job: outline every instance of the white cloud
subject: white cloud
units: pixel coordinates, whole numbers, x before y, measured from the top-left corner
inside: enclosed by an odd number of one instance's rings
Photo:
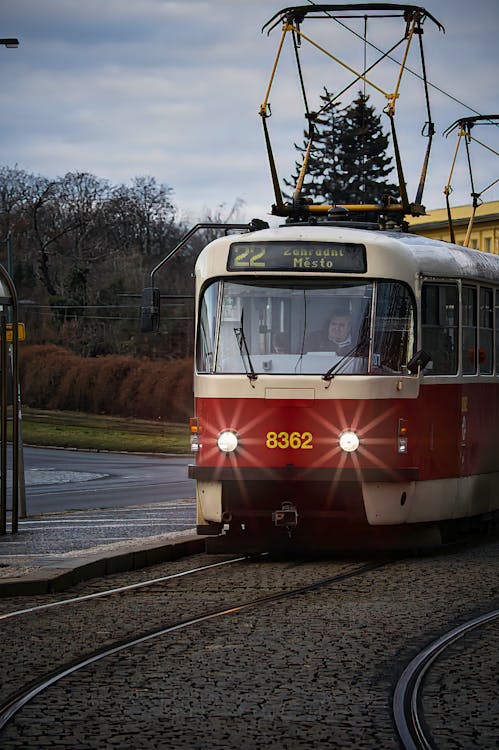
[[[51,176],[71,171],[89,171],[113,181],[127,181],[137,174],[150,174],[173,187],[178,207],[196,213],[220,205],[231,206],[238,196],[246,201],[248,214],[265,214],[274,200],[258,110],[265,93],[280,33],[277,27],[268,37],[259,33],[262,26],[282,5],[262,0],[84,0],[2,0],[2,35],[20,37],[19,50],[0,49],[0,102],[3,136],[0,142],[0,162]],[[436,132],[426,194],[426,205],[443,205],[442,190],[448,176],[455,140],[441,136],[444,129],[457,118],[470,113],[464,104],[481,112],[498,110],[494,100],[498,54],[496,39],[498,15],[496,0],[484,0],[471,6],[467,0],[435,0],[429,9],[447,29],[444,36],[427,20],[424,38],[429,79],[441,89],[451,92],[464,106],[431,89],[432,111]],[[282,179],[294,172],[295,143],[301,143],[305,120],[291,51],[286,49],[271,93],[272,117],[268,122]],[[413,194],[426,145],[418,136],[425,119],[421,88],[415,77],[405,73],[402,96],[397,105],[398,128],[406,162],[406,177]],[[302,49],[312,106],[316,106],[326,70],[328,90],[338,91],[347,79],[335,63],[330,64],[304,43]],[[355,68],[362,67],[362,47],[332,22],[315,22],[302,25],[308,36],[317,36]],[[386,49],[394,37],[388,38],[388,23],[378,30],[369,22],[368,39]],[[465,203],[469,193],[465,172],[460,166],[455,175],[455,197]],[[373,80],[389,89],[397,68],[391,64],[385,73],[373,73]],[[372,91],[372,102],[380,111],[387,99]],[[341,98],[344,105],[353,98],[358,86]],[[493,160],[489,155],[480,174],[481,181]],[[498,129],[488,128],[487,137],[497,138]],[[368,60],[378,55],[368,47]],[[493,190],[486,198],[497,197]]]

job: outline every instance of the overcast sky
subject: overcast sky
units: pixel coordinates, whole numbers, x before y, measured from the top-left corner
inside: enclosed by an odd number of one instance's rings
[[[172,188],[180,217],[195,220],[223,205],[226,213],[238,198],[245,202],[240,219],[267,215],[274,200],[258,110],[263,101],[280,35],[280,24],[269,35],[261,33],[261,26],[286,4],[268,0],[0,0],[0,37],[19,37],[19,49],[0,48],[0,166],[16,166],[51,178],[73,171],[89,172],[114,183],[127,182],[136,175],[151,175]],[[498,115],[499,4],[496,0],[431,0],[424,7],[445,26],[445,35],[427,18],[423,39],[429,82],[455,97],[459,103],[430,88],[432,115],[437,131],[423,203],[430,209],[444,205],[443,189],[449,174],[457,134],[444,138],[443,131],[458,118],[476,113]],[[289,49],[285,49],[270,96],[272,115],[268,122],[281,180],[294,173],[295,142],[302,143],[303,107]],[[414,199],[426,141],[419,136],[426,119],[421,85],[415,75],[405,74],[396,108],[396,121],[400,133],[409,198]],[[301,30],[359,71],[363,66],[364,45],[334,21],[306,21]],[[339,92],[347,79],[342,68],[303,42],[304,72],[312,109],[324,83],[332,92]],[[475,189],[480,192],[498,176],[498,159],[493,153],[475,145],[472,154],[477,169]],[[401,20],[367,23],[367,38],[385,50],[402,36]],[[470,189],[463,152],[452,182],[455,205],[469,202]],[[398,67],[389,62],[371,77],[384,91],[392,92]],[[498,126],[484,126],[473,130],[474,135],[495,151],[499,150]],[[376,89],[366,89],[379,113],[387,102]],[[359,88],[358,84],[340,98],[343,106],[351,102]],[[499,200],[497,185],[483,194],[483,200]],[[410,68],[419,71],[416,45],[409,58]],[[368,65],[379,55],[370,47],[366,48]],[[348,22],[353,29],[363,32],[364,22]],[[383,114],[384,127],[388,130],[388,118]]]

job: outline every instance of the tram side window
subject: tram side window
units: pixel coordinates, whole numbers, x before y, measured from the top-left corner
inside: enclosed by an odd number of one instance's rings
[[[479,370],[481,374],[492,374],[493,370],[493,290],[488,288],[480,288],[480,295],[479,324]]]
[[[413,344],[413,304],[408,288],[399,282],[377,282],[376,315],[374,334],[372,369],[373,374],[387,374],[401,371],[402,365],[405,365],[412,354]]]
[[[477,371],[477,292],[476,288],[468,286],[463,286],[462,291],[462,370],[463,374],[475,374]]]
[[[422,289],[422,349],[433,357],[428,370],[430,374],[446,375],[456,374],[458,366],[458,289],[456,285],[449,284],[425,283]]]
[[[219,292],[219,283],[217,282],[210,285],[205,291],[202,300],[199,317],[199,321],[196,346],[196,364],[198,373],[208,373],[213,372],[215,357],[215,345],[216,347],[215,335],[217,312],[217,307]]]

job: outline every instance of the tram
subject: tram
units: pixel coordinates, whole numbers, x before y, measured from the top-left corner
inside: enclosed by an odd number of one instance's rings
[[[423,25],[428,19],[442,31],[442,25],[422,7],[389,3],[319,4],[283,8],[263,27],[268,33],[281,23],[281,36],[260,113],[274,193],[273,215],[286,221],[274,228],[255,220],[247,226],[234,225],[203,249],[196,263],[196,340],[194,386],[195,413],[190,424],[194,461],[188,475],[196,480],[197,532],[206,536],[208,551],[258,552],[264,550],[319,551],[373,547],[392,548],[438,543],[448,529],[492,517],[499,509],[499,257],[408,233],[404,217],[425,215],[422,199],[434,130],[422,44]],[[315,204],[307,192],[307,173],[323,117],[331,115],[340,93],[321,98],[318,110],[309,104],[302,69],[302,41],[354,75],[341,94],[361,81],[389,101],[383,110],[389,119],[398,180],[398,196],[386,191],[352,204],[338,201],[334,184],[331,188],[332,204]],[[272,112],[269,99],[285,38],[292,43],[309,136],[291,200],[282,195],[268,124]],[[427,118],[421,134],[428,139],[414,202],[409,201],[395,126],[395,110],[412,40],[418,40]],[[373,68],[391,58],[388,52],[367,66],[368,17],[377,16],[385,32],[393,17],[402,23],[404,52],[393,87],[385,92],[372,78]],[[339,20],[343,29],[345,20],[363,24],[363,66],[360,73],[301,30],[306,22]],[[198,225],[154,268],[142,302],[143,331],[158,330],[160,296],[153,276],[198,229],[215,225]]]
[[[196,264],[196,349],[194,383],[195,413],[190,426],[195,461],[188,474],[196,480],[197,532],[207,536],[207,550],[253,552],[271,549],[337,549],[359,545],[403,546],[438,542],[446,522],[488,516],[499,506],[499,257],[404,232],[380,231],[325,223],[313,225],[294,224],[220,237],[203,249]]]

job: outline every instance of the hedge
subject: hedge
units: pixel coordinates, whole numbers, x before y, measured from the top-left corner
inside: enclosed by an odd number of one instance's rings
[[[20,370],[21,396],[23,404],[33,408],[77,411],[147,419],[160,419],[172,422],[183,422],[193,413],[192,360],[159,361],[127,356],[111,355],[92,358],[83,358],[62,347],[51,345],[20,346]]]

